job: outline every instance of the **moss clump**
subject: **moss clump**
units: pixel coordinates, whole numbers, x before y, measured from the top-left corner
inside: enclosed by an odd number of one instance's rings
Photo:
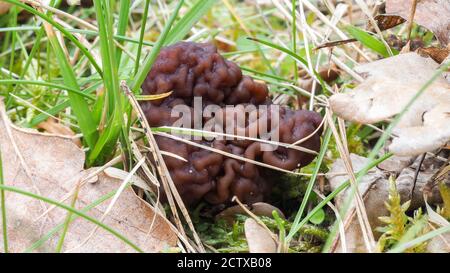
[[[400,195],[397,190],[395,181],[391,176],[390,181],[389,198],[385,205],[391,215],[378,218],[387,225],[379,228],[377,230],[383,233],[378,242],[378,250],[381,252],[387,251],[397,244],[402,242],[406,239],[411,240],[425,233],[427,228],[427,220],[423,214],[421,209],[416,210],[413,217],[409,217],[406,213],[410,205],[410,201],[401,204],[401,200]],[[414,253],[421,253],[426,251],[427,242],[425,242],[407,249],[405,252]]]
[[[235,220],[231,225],[224,220],[220,219],[206,218],[202,217],[193,219],[197,231],[202,240],[207,246],[209,250],[219,252],[227,253],[248,252],[248,245],[245,236],[244,227],[244,223],[248,216],[242,215],[236,215]],[[298,234],[292,241],[287,252],[319,252],[328,235],[327,230],[313,225],[305,225],[298,233]],[[277,235],[279,232],[279,227],[276,221],[270,217],[259,217],[269,229]],[[291,222],[287,220],[281,220],[284,229],[288,232],[291,227]]]

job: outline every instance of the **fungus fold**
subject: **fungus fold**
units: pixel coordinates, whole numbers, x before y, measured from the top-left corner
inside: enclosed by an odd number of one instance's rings
[[[196,118],[195,109],[196,99],[201,98],[200,109],[204,110],[209,106],[215,106],[216,113],[200,117],[202,124],[208,123],[213,125],[211,131],[220,131],[247,137],[266,138],[261,129],[266,126],[267,132],[276,132],[279,142],[291,144],[308,137],[298,145],[314,151],[320,150],[321,117],[318,113],[304,110],[295,110],[272,104],[265,84],[257,82],[250,77],[242,74],[241,69],[234,63],[223,58],[217,51],[216,46],[206,43],[179,42],[161,50],[142,87],[143,95],[154,95],[172,91],[171,95],[163,99],[140,102],[150,126],[172,126],[180,117],[174,114],[180,112],[175,110],[183,109],[188,118],[188,124],[194,128]],[[212,204],[228,204],[234,195],[242,202],[250,204],[264,200],[269,195],[272,185],[278,178],[265,168],[245,161],[233,158],[157,134],[156,141],[161,150],[177,155],[185,160],[164,154],[164,159],[173,180],[185,203],[192,205],[203,199]],[[250,139],[224,137],[212,139],[201,137],[191,141],[242,157],[268,164],[281,169],[292,170],[309,164],[314,158],[314,154],[301,151],[283,146],[279,146],[272,150],[263,148],[264,143]],[[245,115],[245,122],[240,122],[233,116],[228,116],[230,107],[237,113],[250,109]]]

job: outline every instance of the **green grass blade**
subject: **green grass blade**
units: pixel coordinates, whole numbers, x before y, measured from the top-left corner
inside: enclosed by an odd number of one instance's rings
[[[0,32],[5,32],[9,33],[12,31],[27,31],[32,30],[36,31],[40,29],[40,27],[32,26],[22,26],[20,27],[14,27],[0,28]],[[97,31],[81,29],[69,28],[66,30],[70,33],[77,33],[92,36],[98,36],[99,34]],[[128,42],[132,43],[139,44],[139,40],[129,37],[122,35],[117,34],[113,36],[115,40],[122,42]],[[143,41],[143,45],[149,46],[153,46],[154,44],[153,42]]]
[[[252,40],[278,50],[287,54],[307,67],[308,67],[308,62],[302,57],[296,53],[289,49],[275,44],[269,41],[257,38],[251,38],[249,37],[248,39]],[[328,91],[328,89],[320,74],[317,73],[317,71],[312,71],[320,83],[324,91]]]
[[[29,123],[23,126],[29,127],[33,127],[46,120],[49,118],[49,115],[57,115],[57,114],[65,109],[70,106],[70,104],[69,100],[67,100],[63,102],[47,110],[46,109],[46,113],[41,113],[35,116]]]
[[[257,38],[251,38],[249,37],[248,39],[262,44],[278,50],[287,54],[296,60],[300,62],[306,66],[308,66],[308,64],[306,60],[302,57],[296,53],[289,49],[278,45],[266,40]]]
[[[164,28],[153,48],[144,61],[134,79],[131,84],[131,89],[134,93],[138,93],[140,87],[144,81],[158,55],[160,50],[164,44],[166,39],[173,24],[178,14],[181,7],[184,3],[184,0],[180,0],[177,5],[175,9]]]
[[[294,234],[298,232],[315,214],[316,213],[325,206],[326,206],[328,202],[332,201],[334,197],[345,189],[350,185],[350,181],[348,180],[343,183],[318,204],[302,219],[296,227],[292,227],[290,233],[290,234]],[[363,175],[369,170],[392,156],[392,154],[388,153],[377,159],[368,164],[367,166],[357,173],[358,178],[359,177]],[[291,238],[294,236],[290,236]]]
[[[269,74],[252,69],[248,67],[246,67],[240,66],[241,70],[253,73],[254,75],[258,75],[264,77],[265,79],[265,77],[276,80],[280,82],[283,82],[295,84],[297,82],[295,81],[290,79],[286,79],[278,76],[277,75]]]
[[[292,226],[293,227],[287,236],[285,241],[289,242],[295,234],[294,230],[296,230],[307,204],[312,191],[323,160],[326,152],[328,150],[328,146],[332,133],[331,128],[328,128],[325,135],[320,152],[317,158],[317,162],[312,175],[309,182],[301,204],[293,223]]]
[[[205,15],[212,7],[217,1],[215,0],[198,0],[192,7],[177,23],[172,29],[166,39],[163,45],[169,45],[177,42],[184,38],[189,32],[195,23],[199,21],[201,17]]]
[[[2,223],[3,239],[3,243],[4,253],[8,253],[8,244],[7,225],[6,210],[5,193],[3,189],[0,189],[0,202],[2,217]],[[0,186],[4,186],[3,169],[1,151],[0,152]]]
[[[58,253],[60,253],[68,230],[69,225],[71,221],[70,220],[72,217],[72,212],[68,212],[66,218],[64,222],[63,231],[58,242],[55,252]],[[78,197],[79,189],[79,185],[77,185],[74,195],[74,196],[71,203],[71,207],[74,208],[75,208],[76,201]]]
[[[53,19],[45,14],[40,12],[35,9],[16,0],[2,0],[4,1],[12,4],[22,8],[27,11],[41,18],[46,21],[61,32],[66,37],[74,43],[89,60],[94,67],[100,76],[101,74],[102,76],[102,71],[90,52],[69,32],[62,26],[54,21]]]
[[[11,80],[0,80],[0,85],[4,84],[8,85],[9,84],[17,84],[15,85],[26,84],[32,85],[45,86],[54,89],[65,90],[69,92],[72,92],[80,96],[90,100],[96,100],[93,96],[88,94],[84,92],[67,86],[44,81],[26,80],[19,80],[13,79]]]
[[[41,113],[37,115],[27,124],[24,125],[28,127],[33,127],[46,120],[49,116],[50,115],[57,115],[57,114],[65,109],[70,106],[70,104],[69,100],[66,100],[46,110],[46,113]],[[95,91],[101,83],[100,81],[95,83],[89,87],[85,89],[83,93],[88,94],[89,94]],[[93,114],[94,123],[98,125],[98,121],[97,123],[95,117]],[[98,97],[96,102],[97,104],[98,99]]]
[[[379,40],[365,31],[357,27],[351,25],[347,25],[346,29],[352,37],[356,39],[360,42],[365,46],[371,49],[377,53],[384,57],[390,57],[390,54],[388,50],[384,44]],[[396,55],[399,53],[396,49],[391,49],[394,54]]]
[[[106,89],[106,100],[107,106],[106,110],[108,121],[106,130],[101,135],[99,141],[91,151],[88,160],[88,166],[97,161],[97,158],[106,158],[113,150],[119,138],[120,127],[125,134],[122,138],[122,147],[125,147],[125,155],[128,151],[128,143],[127,126],[123,118],[123,114],[126,113],[125,109],[126,105],[124,99],[124,95],[120,89],[119,83],[118,66],[114,41],[112,8],[109,1],[94,0],[94,5],[96,12],[99,29],[100,45],[104,71],[104,85]]]
[[[11,26],[16,26],[17,22],[17,9],[14,5],[10,10],[9,13],[11,17],[10,19],[11,23]],[[10,55],[9,69],[10,73],[9,76],[11,79],[13,78],[12,73],[14,66],[15,55],[15,51],[13,50]],[[11,33],[11,48],[15,48],[16,44],[17,36],[15,31],[14,31],[12,32]],[[6,106],[10,106],[9,105],[11,101],[11,97],[9,94],[13,91],[11,85],[9,85],[8,88],[8,92],[6,98]]]
[[[399,253],[403,252],[408,249],[431,239],[437,236],[450,232],[450,225],[449,225],[434,230],[405,243],[400,243],[396,245],[390,250],[389,249],[388,253]]]
[[[77,118],[78,124],[86,142],[91,149],[95,144],[98,137],[97,129],[97,125],[95,124],[90,112],[87,102],[85,101],[83,97],[72,92],[69,92],[68,95],[71,108]],[[52,33],[48,33],[47,35],[56,56],[58,60],[65,85],[73,89],[80,90],[75,74],[70,64],[67,59],[63,50],[56,37]]]
[[[148,16],[148,12],[150,3],[150,0],[145,0],[144,12],[142,16],[141,31],[140,29],[139,41],[136,58],[135,66],[134,71],[134,75],[136,75],[139,69],[140,64],[140,60],[142,49],[143,43],[142,43],[144,38],[145,32],[145,28]]]
[[[96,159],[100,157],[104,157],[110,154],[114,149],[121,130],[122,124],[122,119],[120,118],[121,114],[120,111],[115,111],[113,115],[110,120],[107,124],[106,129],[102,133],[99,138],[96,144],[90,153],[88,159],[88,164],[89,166],[95,163]]]
[[[127,28],[129,18],[131,1],[129,0],[121,0],[120,3],[119,18],[117,28],[116,35],[121,36],[125,35]],[[119,48],[117,48],[116,55],[116,63],[119,64],[121,63],[121,58],[122,50]]]
[[[104,72],[103,81],[107,94],[109,107],[107,112],[109,117],[111,116],[116,103],[120,103],[118,68],[115,56],[115,49],[113,35],[113,24],[111,12],[111,7],[108,5],[109,1],[98,0],[94,0],[94,6],[96,11],[96,15],[98,23],[100,43],[100,51],[102,58],[103,68]]]

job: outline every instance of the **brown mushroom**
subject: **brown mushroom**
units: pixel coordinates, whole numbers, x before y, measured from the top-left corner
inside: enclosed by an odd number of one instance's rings
[[[184,105],[193,116],[194,97],[202,97],[202,109],[213,104],[221,109],[223,116],[216,117],[224,122],[219,126],[234,133],[241,132],[247,133],[252,128],[257,128],[259,120],[263,117],[270,120],[276,112],[279,117],[278,125],[280,142],[291,144],[311,135],[306,141],[302,142],[300,146],[316,151],[320,150],[321,116],[314,112],[302,110],[295,111],[285,107],[276,107],[270,102],[267,85],[254,81],[250,76],[243,76],[239,67],[234,63],[224,59],[213,45],[205,43],[181,42],[162,49],[146,79],[142,86],[143,94],[160,94],[171,91],[171,95],[163,99],[152,101],[143,101],[141,105],[150,126],[172,126],[176,118],[171,117],[171,112],[175,106]],[[162,136],[155,136],[160,149],[178,155],[187,161],[165,155],[164,159],[173,180],[184,201],[188,204],[194,204],[203,199],[212,204],[227,204],[233,196],[237,196],[241,201],[250,204],[261,201],[269,194],[273,178],[266,177],[264,168],[251,163],[229,157]],[[263,151],[260,143],[252,140],[232,139],[218,139],[210,140],[202,139],[195,142],[250,159],[255,160],[287,170],[292,170],[309,164],[314,158],[313,154],[285,147],[279,147],[274,151]],[[266,111],[257,113],[256,118],[247,120],[243,124],[227,122],[227,105],[238,105],[242,107],[267,105]]]

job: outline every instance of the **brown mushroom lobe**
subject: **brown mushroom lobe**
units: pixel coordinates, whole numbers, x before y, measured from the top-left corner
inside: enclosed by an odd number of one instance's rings
[[[202,43],[181,42],[162,49],[145,81],[142,86],[143,94],[148,95],[160,94],[172,91],[171,95],[163,99],[152,101],[143,101],[141,105],[150,126],[171,126],[180,117],[171,117],[171,111],[175,106],[186,105],[193,113],[194,97],[202,97],[202,108],[212,104],[217,105],[226,113],[226,105],[232,105],[243,108],[250,105],[259,106],[264,105],[268,107],[264,113],[258,112],[257,118],[265,115],[269,120],[276,110],[279,116],[279,141],[290,144],[309,136],[300,146],[316,151],[320,150],[321,116],[314,112],[302,110],[294,110],[284,107],[275,108],[270,102],[267,85],[253,81],[251,77],[243,75],[239,67],[234,63],[223,58],[212,44]],[[182,157],[185,161],[178,158],[164,155],[165,162],[180,194],[186,203],[193,204],[203,199],[212,204],[228,203],[233,196],[237,196],[241,201],[249,204],[263,200],[270,192],[271,179],[264,175],[265,171],[263,167],[229,157],[162,136],[155,136],[160,149]],[[239,139],[219,139],[209,140],[193,140],[200,144],[287,170],[292,170],[310,163],[315,158],[313,154],[279,146],[274,152],[261,149],[261,142]],[[227,119],[221,126],[228,132],[227,126],[233,126],[232,132],[248,132],[249,128],[258,124],[256,119],[248,121],[244,124],[228,124]],[[208,120],[203,117],[203,122]]]

